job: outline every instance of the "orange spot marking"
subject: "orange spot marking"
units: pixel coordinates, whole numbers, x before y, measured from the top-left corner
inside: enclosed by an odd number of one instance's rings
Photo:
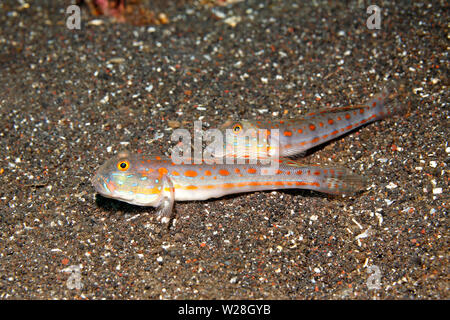
[[[253,168],[249,168],[247,171],[249,172],[247,173],[254,174],[258,171],[257,170]]]
[[[373,102],[372,105],[372,107],[376,107],[377,103],[375,102]]]
[[[340,121],[343,119],[339,116],[338,118],[337,116],[337,120]]]
[[[363,109],[362,107],[359,112],[360,112],[360,114],[364,113],[365,111],[364,107]]]
[[[332,119],[328,119],[328,124],[332,125],[334,122]]]
[[[320,127],[323,127],[324,125],[321,121],[319,124]]]
[[[288,137],[292,136],[292,132],[290,131],[284,131],[283,135],[284,133],[284,136],[290,136]]]
[[[338,130],[334,130],[336,131],[331,132],[331,135],[335,135],[338,134]]]
[[[184,172],[184,175],[188,177],[195,177],[199,174],[196,171],[192,170],[188,170]]]
[[[157,160],[161,160],[161,157],[160,156],[156,156],[155,159]]]
[[[315,125],[311,124],[310,123],[309,128],[312,132],[313,131],[316,129]]]
[[[219,174],[223,176],[228,176],[230,174],[228,170],[222,169],[220,171],[219,169]]]
[[[296,173],[296,174],[301,175],[303,174],[302,170],[298,170]]]
[[[315,170],[314,175],[318,175],[316,176],[321,175],[321,172],[320,171],[316,171]]]
[[[171,174],[175,176],[179,176],[180,174],[176,171],[172,171],[172,173]]]
[[[162,175],[164,175],[168,173],[168,170],[166,168],[162,167],[158,169],[158,172]]]
[[[238,168],[236,168],[235,171],[235,173],[239,174],[240,173],[240,169]]]
[[[350,114],[346,114],[345,117],[347,120],[351,118]]]
[[[304,132],[303,131],[302,129],[298,129],[298,133],[300,134]]]
[[[315,143],[319,141],[320,139],[321,138],[318,137],[314,138],[312,141],[311,139],[311,143]]]
[[[292,144],[288,144],[284,146],[286,149],[292,148]]]
[[[211,176],[212,173],[210,172],[212,171],[206,170],[204,172],[205,176]]]
[[[353,127],[353,125],[349,125],[344,129],[349,130]]]
[[[186,186],[185,189],[190,190],[194,190],[198,189],[198,187],[193,185],[188,185],[190,186]]]

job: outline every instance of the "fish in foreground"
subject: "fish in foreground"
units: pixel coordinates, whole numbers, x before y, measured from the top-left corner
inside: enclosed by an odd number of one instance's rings
[[[389,116],[400,111],[393,107],[385,104],[389,92],[385,89],[363,105],[332,108],[310,113],[299,119],[275,120],[258,121],[254,120],[226,121],[219,129],[225,137],[227,130],[237,137],[231,143],[227,140],[223,148],[217,150],[212,146],[207,146],[207,151],[217,157],[238,157],[243,158],[254,157],[261,158],[276,155],[283,157],[295,156],[303,153],[307,150],[343,135],[354,129]],[[274,143],[273,129],[278,129],[277,143]],[[248,134],[251,130],[253,134]]]
[[[289,159],[278,159],[278,169],[268,175],[269,166],[260,164],[191,164],[174,164],[170,158],[158,157],[149,157],[139,154],[134,154],[123,151],[103,164],[92,179],[95,190],[103,196],[126,202],[135,205],[156,207],[159,220],[167,223],[171,217],[174,201],[201,200],[220,197],[230,194],[266,190],[289,189],[308,189],[330,194],[349,194],[361,190],[365,185],[365,179],[346,169],[332,167],[306,166]]]

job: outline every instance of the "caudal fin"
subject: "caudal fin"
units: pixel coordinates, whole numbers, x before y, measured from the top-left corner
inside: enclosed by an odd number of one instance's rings
[[[404,107],[393,104],[387,103],[390,93],[388,89],[384,88],[381,92],[375,95],[372,99],[367,102],[367,106],[372,109],[376,120],[383,119],[392,116],[396,114],[401,114],[405,111]]]
[[[298,178],[302,181],[306,181],[308,186],[315,186],[311,189],[330,194],[353,194],[362,190],[367,186],[367,179],[364,177],[354,173],[350,170],[345,168],[339,167],[306,166],[298,161],[290,159],[281,158],[280,163],[284,171],[289,171],[290,168],[297,168],[301,169],[296,173],[300,172],[303,174]]]
[[[362,190],[366,187],[367,183],[367,179],[359,175],[355,174],[349,170],[345,169],[340,169],[338,168],[334,170],[340,174],[333,175],[331,174],[324,177],[324,181],[323,185],[325,189],[320,191],[327,193],[332,194],[353,194]]]

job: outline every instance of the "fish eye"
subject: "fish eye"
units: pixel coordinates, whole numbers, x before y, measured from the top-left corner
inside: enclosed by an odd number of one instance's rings
[[[120,171],[124,171],[128,170],[130,163],[129,165],[129,161],[125,160],[118,162],[117,167]]]
[[[232,129],[235,134],[239,133],[242,129],[242,126],[239,124],[235,124]]]

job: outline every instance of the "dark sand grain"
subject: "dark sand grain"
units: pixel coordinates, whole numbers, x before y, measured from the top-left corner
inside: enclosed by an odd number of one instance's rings
[[[383,13],[380,31],[366,28],[366,6],[355,0],[345,4],[316,0],[315,5],[299,4],[295,1],[250,1],[214,9],[191,2],[167,1],[167,6],[156,8],[166,14],[172,23],[162,26],[137,27],[104,20],[102,25],[87,24],[92,19],[83,8],[81,30],[66,29],[64,1],[33,1],[28,8],[20,8],[20,1],[0,1],[0,153],[0,299],[53,299],[261,299],[448,299],[449,126],[448,121],[448,11],[444,0],[421,3],[378,1]],[[307,163],[344,166],[368,177],[370,188],[356,197],[336,198],[308,191],[265,192],[237,195],[209,201],[176,203],[176,223],[168,232],[152,219],[154,211],[98,197],[89,181],[97,167],[122,148],[156,154],[167,153],[174,122],[192,130],[193,120],[201,119],[206,128],[218,126],[226,117],[259,118],[292,118],[317,108],[364,102],[388,84],[397,95],[390,103],[408,107],[408,114],[372,124],[321,147],[303,159]],[[61,270],[81,265],[81,290],[67,287],[70,274]],[[368,287],[370,266],[378,267],[382,280],[378,290]]]

